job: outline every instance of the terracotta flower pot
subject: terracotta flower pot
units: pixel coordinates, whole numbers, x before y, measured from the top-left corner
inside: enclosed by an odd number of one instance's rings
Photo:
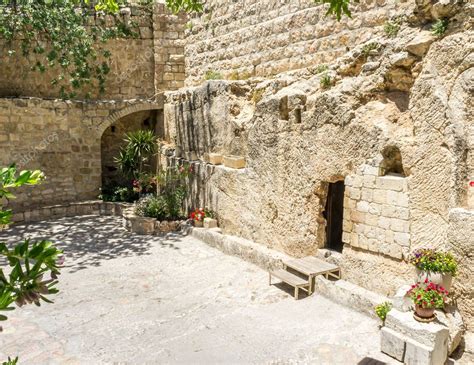
[[[417,304],[415,306],[415,311],[417,316],[421,318],[426,319],[434,318],[434,316],[435,308],[424,308]]]
[[[203,221],[195,220],[194,221],[194,227],[203,227]]]
[[[426,278],[427,279],[435,284],[437,284],[443,286],[446,290],[450,291],[452,283],[452,276],[451,274],[447,274],[435,272],[423,271],[419,269],[416,269],[417,278],[417,282],[424,282]]]

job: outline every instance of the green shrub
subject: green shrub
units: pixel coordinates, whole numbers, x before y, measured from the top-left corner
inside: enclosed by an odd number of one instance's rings
[[[138,179],[150,166],[151,159],[155,154],[157,150],[157,139],[153,132],[149,130],[140,130],[126,134],[125,140],[126,144],[119,152],[119,156],[114,159],[122,172],[128,177]]]
[[[367,44],[365,44],[362,48],[362,55],[367,58],[369,55],[371,51],[376,50],[379,48],[379,44],[376,42],[371,42]]]
[[[447,19],[439,19],[432,25],[431,30],[434,35],[438,36],[442,36],[446,31],[449,23]]]
[[[223,78],[222,74],[219,72],[211,70],[210,70],[206,72],[205,76],[205,80],[222,80]]]
[[[380,319],[384,322],[388,313],[392,308],[392,304],[389,302],[385,302],[375,306],[375,312]]]
[[[252,94],[252,101],[254,104],[255,105],[259,103],[263,97],[264,93],[265,93],[265,89],[261,88],[263,89],[255,89]]]
[[[99,195],[99,199],[110,202],[127,202],[131,203],[139,199],[139,194],[130,187],[113,186],[105,186],[102,190],[101,194]]]
[[[387,36],[391,38],[395,38],[397,35],[399,31],[400,27],[400,23],[397,21],[387,21],[384,25],[384,31]]]
[[[327,88],[331,87],[332,83],[332,80],[330,76],[326,73],[324,74],[323,74],[320,80],[320,84],[323,89],[327,89]]]
[[[2,365],[17,365],[18,363],[18,357],[17,357],[13,359],[12,360],[9,356],[8,359],[9,360],[2,362]]]
[[[323,72],[328,71],[329,67],[327,66],[329,65],[323,64],[316,66],[315,72],[318,74]]]

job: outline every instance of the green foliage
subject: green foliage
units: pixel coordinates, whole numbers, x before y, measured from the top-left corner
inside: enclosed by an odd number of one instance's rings
[[[379,303],[376,307],[375,305],[375,312],[380,319],[384,322],[388,313],[392,308],[392,303],[388,302],[384,302],[380,304]]]
[[[161,220],[174,220],[183,217],[182,210],[184,200],[187,194],[186,182],[188,177],[192,172],[191,167],[185,165],[163,168],[155,178],[158,192],[158,196],[148,195],[138,201],[135,210],[136,214],[142,216],[155,218]]]
[[[333,82],[329,74],[325,73],[321,76],[320,80],[320,84],[323,89],[327,89],[327,88],[331,87],[331,86]]]
[[[17,365],[18,363],[18,357],[17,357],[13,359],[9,357],[8,356],[8,360],[3,362],[2,361],[2,365]]]
[[[342,15],[347,15],[350,19],[352,16],[351,12],[349,8],[350,0],[315,0],[316,4],[317,3],[329,4],[329,7],[326,13],[326,15],[334,15],[339,22],[342,18]],[[359,3],[359,0],[354,0],[354,2]]]
[[[446,31],[449,24],[448,20],[446,19],[439,19],[432,25],[431,29],[432,33],[438,37],[443,35]]]
[[[410,259],[410,263],[416,266],[420,270],[424,271],[441,273],[448,274],[455,276],[457,272],[457,262],[454,257],[450,252],[437,251],[432,249],[418,249],[412,253]]]
[[[0,271],[0,311],[14,310],[12,304],[15,303],[19,306],[29,303],[33,303],[39,306],[42,301],[51,302],[45,295],[58,293],[55,287],[57,283],[57,277],[62,259],[60,257],[61,251],[57,249],[48,241],[33,242],[26,240],[9,249],[5,243],[0,243],[0,256],[5,257],[10,269],[7,277],[2,267]],[[3,210],[3,199],[11,199],[15,197],[9,190],[26,185],[35,185],[45,178],[41,171],[23,171],[18,174],[15,165],[0,169],[0,200],[2,204],[0,208],[1,225],[9,224],[12,212]],[[8,318],[4,315],[0,315],[0,322]],[[44,278],[46,274],[51,275],[49,280]],[[13,362],[17,360],[8,360]]]
[[[240,80],[246,80],[252,77],[251,73],[247,72],[239,72],[235,70],[231,72],[227,78],[229,80],[235,80],[233,81]]]
[[[205,76],[205,80],[222,80],[223,78],[222,74],[219,72],[211,70],[210,70],[206,72]]]
[[[321,64],[316,67],[315,71],[317,74],[328,71],[329,68],[328,65],[324,64]]]
[[[372,42],[365,44],[362,48],[362,54],[366,59],[370,54],[370,52],[378,49],[379,48],[379,44],[376,42]]]
[[[181,11],[190,12],[202,12],[203,10],[203,5],[201,0],[166,0],[166,3],[167,7],[175,13],[177,13]]]
[[[9,191],[13,188],[17,188],[24,185],[35,185],[44,179],[44,174],[40,171],[21,171],[18,175],[16,166],[12,165],[8,167],[0,169],[0,203],[5,199],[10,200],[16,197]],[[10,222],[12,215],[12,210],[6,210],[0,205],[0,225],[6,225]]]
[[[111,53],[106,49],[105,44],[109,39],[135,37],[136,33],[115,13],[118,9],[117,1],[113,0],[103,0],[98,2],[95,9],[76,0],[24,1],[0,0],[7,5],[0,12],[0,36],[7,41],[8,53],[12,58],[17,57],[17,45],[22,50],[18,56],[27,58],[31,66],[32,71],[44,72],[48,69],[52,70],[55,76],[51,82],[54,87],[58,88],[62,98],[74,98],[79,90],[97,88],[100,92],[104,92],[106,78],[110,71],[110,61]],[[110,16],[115,17],[115,25],[105,27],[105,16],[97,16],[101,25],[87,24],[88,20],[97,15],[96,10],[111,12]]]
[[[138,179],[149,166],[150,161],[157,151],[157,139],[153,132],[149,130],[139,130],[127,134],[125,139],[126,145],[119,151],[119,156],[114,159],[121,171],[128,177]]]
[[[400,27],[400,22],[396,20],[390,20],[392,21],[387,21],[384,25],[384,31],[387,36],[391,38],[395,38],[397,35],[399,31]]]
[[[413,301],[417,305],[423,308],[443,308],[445,303],[448,292],[442,287],[427,280],[423,283],[415,283],[407,293],[407,294]]]
[[[100,193],[99,199],[102,199],[103,201],[118,202],[133,202],[139,199],[139,194],[130,187],[112,186],[105,186],[102,190],[101,195]]]

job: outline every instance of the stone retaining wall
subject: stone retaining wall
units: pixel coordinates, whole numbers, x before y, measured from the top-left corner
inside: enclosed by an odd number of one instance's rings
[[[312,0],[249,0],[243,1],[221,0],[206,1],[205,11],[202,16],[193,18],[188,22],[186,44],[186,81],[188,85],[200,84],[208,71],[220,72],[225,78],[244,79],[254,75],[267,77],[285,71],[321,64],[329,64],[342,55],[350,48],[383,33],[382,25],[388,19],[410,5],[409,1],[396,2],[392,0],[362,1],[354,10],[352,19],[344,18],[339,22],[325,15],[328,7],[317,4]]]

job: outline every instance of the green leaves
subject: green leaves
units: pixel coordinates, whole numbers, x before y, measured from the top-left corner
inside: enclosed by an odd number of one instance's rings
[[[352,17],[351,12],[349,8],[350,0],[315,0],[316,4],[317,3],[329,4],[329,7],[326,13],[326,15],[334,15],[339,22],[342,18],[343,14],[349,17],[350,18]],[[359,0],[354,0],[354,2],[359,3]]]
[[[202,0],[166,0],[166,4],[169,9],[175,13],[177,13],[181,11],[190,12],[202,12],[203,10],[203,5],[201,1]]]
[[[6,258],[11,269],[8,278],[0,268],[0,311],[8,310],[12,310],[11,304],[15,302],[19,307],[29,303],[33,303],[38,306],[44,301],[49,303],[51,302],[45,295],[57,294],[58,290],[54,287],[57,283],[56,279],[62,263],[61,251],[54,247],[50,241],[31,242],[30,240],[25,240],[12,249],[8,249],[5,243],[0,243],[0,254]],[[45,280],[44,276],[49,273],[50,279]],[[6,316],[2,315],[0,320],[7,320]]]
[[[141,174],[152,156],[156,153],[157,147],[157,139],[152,131],[144,130],[138,130],[138,131],[127,134],[125,140],[126,146],[120,150],[119,155],[115,160],[118,166],[123,173],[129,177],[138,178]]]
[[[137,36],[117,13],[119,8],[117,0],[103,0],[95,1],[95,9],[91,7],[89,0],[53,0],[37,1],[17,0],[14,6],[5,7],[0,13],[0,37],[7,41],[7,53],[13,57],[27,57],[32,71],[44,73],[48,70],[52,71],[52,85],[58,88],[62,98],[72,98],[76,96],[77,90],[90,85],[94,86],[102,93],[105,89],[105,77],[110,71],[109,60],[110,56],[106,56],[107,52],[104,48],[107,40],[114,38],[125,38]],[[113,26],[105,25],[105,14],[115,17]],[[103,20],[103,24],[87,23],[92,16]],[[14,0],[0,0],[0,4],[12,5]],[[22,53],[15,52],[17,45],[21,47]]]

